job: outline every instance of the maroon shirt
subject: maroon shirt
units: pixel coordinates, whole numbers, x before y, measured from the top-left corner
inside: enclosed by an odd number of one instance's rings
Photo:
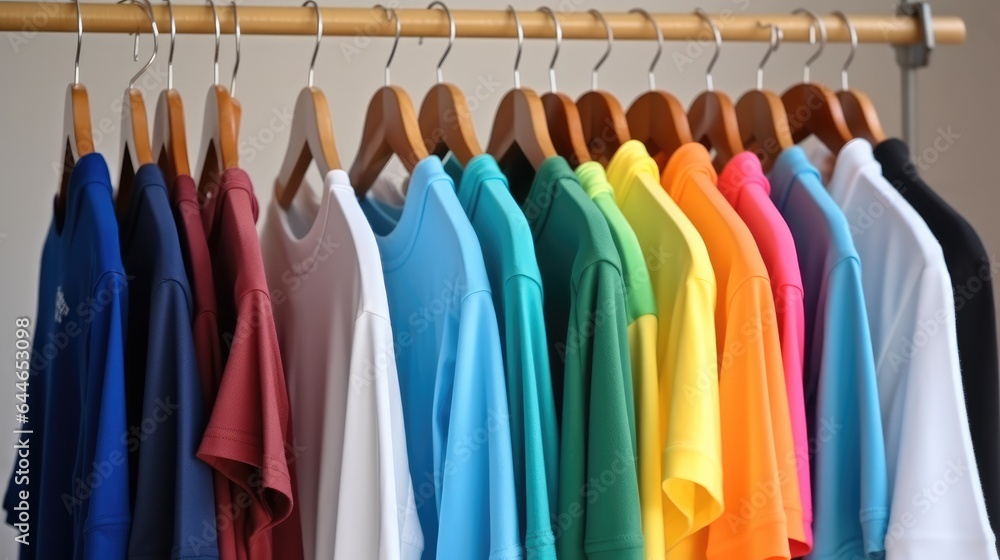
[[[238,558],[296,560],[303,557],[300,525],[294,502],[294,451],[289,403],[256,228],[258,206],[249,177],[241,169],[228,169],[223,174],[219,186],[201,212],[212,268],[225,366],[222,373],[211,415],[197,455],[228,479],[231,501],[217,502],[218,526],[232,528],[232,546]],[[220,550],[228,548],[220,531]]]

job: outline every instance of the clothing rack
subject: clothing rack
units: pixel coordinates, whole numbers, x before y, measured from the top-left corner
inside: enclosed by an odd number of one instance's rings
[[[848,15],[856,29],[859,42],[888,44],[897,47],[897,60],[902,70],[902,101],[904,136],[911,146],[915,144],[916,103],[915,70],[926,65],[934,45],[964,43],[966,32],[964,21],[958,16],[932,16],[928,2],[902,2],[894,15]],[[775,23],[782,31],[786,42],[809,42],[811,20],[808,15],[774,14],[742,14],[731,12],[709,15],[720,29],[723,41],[768,42],[771,30],[759,23]],[[77,3],[5,2],[0,7],[0,31],[29,33],[40,32],[77,32]],[[309,7],[243,6],[239,10],[240,32],[249,35],[314,35],[316,31],[315,10]],[[322,8],[324,36],[394,36],[396,27],[381,8]],[[135,33],[151,30],[145,11],[132,5],[84,3],[80,7],[84,33]],[[517,36],[514,20],[506,10],[453,10],[456,36],[466,38],[512,38]],[[449,20],[444,11],[428,9],[397,9],[402,36],[449,37]],[[694,13],[653,13],[666,41],[703,40],[709,36],[706,24]],[[565,39],[606,39],[606,32],[602,23],[591,14],[581,10],[573,12],[557,12]],[[643,15],[636,13],[603,13],[617,40],[656,40],[656,34]],[[206,4],[173,6],[177,33],[211,34],[215,31],[212,9]],[[525,38],[552,38],[555,30],[549,16],[539,11],[518,11]],[[847,42],[851,40],[847,24],[829,13],[822,16],[830,42]],[[232,7],[220,4],[218,10],[222,31],[229,34],[235,31]],[[169,13],[166,4],[153,5],[153,14],[161,31],[169,28]]]

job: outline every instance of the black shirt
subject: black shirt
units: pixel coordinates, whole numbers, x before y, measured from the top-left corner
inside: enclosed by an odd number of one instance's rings
[[[874,148],[874,155],[881,162],[883,175],[922,217],[941,245],[953,288],[956,312],[958,344],[963,386],[976,460],[994,533],[1000,535],[1000,402],[1000,378],[992,278],[1000,269],[1000,263],[992,263],[978,235],[971,225],[920,178],[917,167],[911,162],[907,145],[899,139],[887,139]]]

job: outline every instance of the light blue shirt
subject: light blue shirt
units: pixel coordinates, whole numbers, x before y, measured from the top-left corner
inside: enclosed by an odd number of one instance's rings
[[[419,517],[425,536],[424,560],[511,559],[523,557],[520,541],[508,405],[498,323],[482,251],[475,232],[456,195],[454,185],[436,156],[419,161],[412,173],[404,206],[400,208],[366,199],[361,204],[376,235],[383,265],[402,400],[409,463]]]
[[[814,546],[809,558],[819,560],[853,558],[882,559],[889,515],[889,498],[886,461],[873,349],[862,284],[861,266],[846,218],[821,183],[819,173],[798,146],[783,151],[769,174],[771,197],[789,227],[796,246],[803,284],[806,331],[804,382],[813,486]]]

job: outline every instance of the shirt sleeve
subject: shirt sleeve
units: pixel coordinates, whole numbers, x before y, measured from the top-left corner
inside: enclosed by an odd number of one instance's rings
[[[961,383],[957,346],[954,303],[950,282],[943,262],[924,268],[908,306],[896,320],[887,353],[879,358],[879,382],[889,470],[892,487],[891,517],[885,540],[887,559],[928,560],[950,557],[996,559],[995,539],[988,524],[981,484],[974,457]]]
[[[522,558],[518,525],[516,495],[514,484],[509,415],[497,319],[489,291],[478,291],[467,295],[462,301],[458,323],[446,337],[446,345],[455,344],[454,364],[439,363],[439,375],[453,375],[449,398],[444,394],[449,388],[442,384],[435,399],[447,403],[447,411],[436,411],[435,442],[444,441],[443,456],[435,461],[436,474],[442,480],[438,503],[439,520],[438,559],[488,558],[495,560]]]
[[[590,265],[581,275],[576,302],[571,311],[567,344],[562,424],[581,427],[563,432],[562,461],[578,461],[578,467],[563,468],[564,480],[560,480],[560,539],[574,539],[560,547],[560,553],[579,545],[590,559],[642,559],[643,553],[638,481],[626,387],[625,378],[631,375],[625,307],[624,285],[618,268],[604,261]]]
[[[815,416],[807,418],[810,447],[813,454],[814,530],[814,556],[821,558],[843,553],[871,560],[881,557],[889,512],[886,463],[874,358],[861,277],[860,263],[854,258],[847,258],[836,264],[828,275],[819,313],[823,320],[814,327],[817,340],[810,349],[811,359],[819,361],[816,385],[805,387],[807,410],[815,411]]]
[[[190,304],[184,287],[172,280],[157,285],[151,296],[150,317],[145,381],[142,408],[141,438],[132,431],[129,445],[138,445],[138,467],[135,502],[129,546],[129,557],[152,557],[173,554],[173,558],[214,558],[218,556],[218,545],[214,532],[203,531],[206,522],[214,526],[215,512],[211,468],[195,456],[205,423],[199,373],[190,319]],[[172,524],[174,531],[163,531]]]
[[[377,550],[382,560],[419,560],[423,547],[423,537],[418,520],[413,489],[408,467],[400,397],[391,330],[388,320],[370,313],[363,313],[356,321],[351,356],[338,511],[333,558],[365,558]]]
[[[97,284],[94,299],[97,303],[108,301],[108,305],[94,305],[94,317],[88,335],[88,351],[84,409],[80,430],[80,451],[77,456],[74,480],[95,481],[88,489],[90,497],[82,502],[82,511],[73,514],[82,526],[82,559],[101,560],[108,558],[125,558],[130,530],[128,452],[123,435],[127,433],[124,360],[124,350],[128,295],[125,277],[119,273],[106,273]]]
[[[508,384],[508,395],[517,496],[525,496],[524,503],[517,504],[522,510],[521,518],[526,520],[524,531],[526,553],[533,558],[544,560],[555,558],[555,538],[552,531],[551,520],[556,510],[558,483],[558,422],[556,416],[544,318],[541,286],[534,280],[526,276],[514,276],[504,285],[506,312],[506,360]]]

